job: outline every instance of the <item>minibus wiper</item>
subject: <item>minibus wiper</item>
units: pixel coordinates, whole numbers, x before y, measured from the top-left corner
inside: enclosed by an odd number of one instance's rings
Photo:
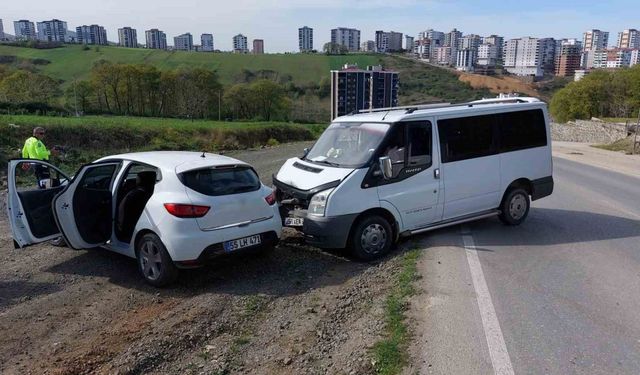
[[[331,166],[334,166],[339,167],[340,165],[341,164],[331,162],[326,160],[321,160],[323,161],[315,161],[313,162],[324,164]]]

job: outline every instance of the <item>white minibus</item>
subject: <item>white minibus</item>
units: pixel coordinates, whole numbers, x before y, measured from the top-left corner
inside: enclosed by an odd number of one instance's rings
[[[304,156],[288,159],[273,179],[284,225],[301,230],[309,244],[322,248],[349,248],[359,259],[370,260],[387,253],[399,238],[469,221],[496,216],[507,225],[518,225],[524,221],[530,209],[530,201],[550,195],[553,189],[551,143],[547,105],[535,98],[510,98],[506,99],[486,99],[460,104],[422,105],[370,110],[336,118]]]

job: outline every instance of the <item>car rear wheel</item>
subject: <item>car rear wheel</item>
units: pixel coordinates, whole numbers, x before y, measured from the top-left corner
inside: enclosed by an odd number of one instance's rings
[[[527,217],[530,207],[530,201],[528,192],[521,188],[515,188],[507,191],[500,208],[501,212],[499,218],[504,224],[513,226],[521,224]]]
[[[357,223],[352,233],[350,241],[353,255],[359,259],[366,261],[372,260],[381,257],[390,251],[393,241],[393,232],[391,226],[385,218],[376,215],[372,215],[365,218]]]
[[[139,270],[146,282],[154,286],[159,287],[168,285],[172,283],[177,279],[179,271],[176,267],[159,237],[152,233],[147,233],[138,241],[136,251]]]

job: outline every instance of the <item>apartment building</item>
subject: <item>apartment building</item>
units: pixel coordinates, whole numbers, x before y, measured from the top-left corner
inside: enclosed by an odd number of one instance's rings
[[[3,23],[2,19],[0,19],[0,40],[4,40],[5,38]]]
[[[505,48],[504,67],[509,73],[520,76],[528,76],[539,77],[543,76],[542,59],[541,60],[539,38],[524,37],[509,40],[505,42]]]
[[[455,54],[454,52],[455,50],[451,47],[447,46],[444,46],[440,47],[436,47],[435,50],[434,54],[435,60],[436,63],[442,65],[450,65],[452,60],[452,56],[456,55]]]
[[[17,21],[14,21],[14,28],[15,36],[16,40],[36,40],[37,36],[36,29],[34,23],[28,20],[21,20]]]
[[[596,50],[593,54],[593,68],[597,69],[602,67],[602,69],[607,68],[611,69],[618,68],[627,67],[631,66],[632,54],[633,50],[627,49],[611,48],[613,49],[600,50]]]
[[[606,49],[608,45],[609,32],[602,31],[597,29],[591,29],[593,30],[586,31],[583,35],[583,47],[585,51],[599,50]]]
[[[249,52],[248,47],[248,42],[247,37],[242,34],[239,34],[233,37],[233,52],[236,53],[247,53]]]
[[[539,51],[540,63],[542,67],[544,73],[555,74],[556,52],[556,40],[553,38],[539,38],[538,40],[539,48],[538,46]]]
[[[402,42],[403,34],[392,31],[390,32],[385,32],[381,30],[377,30],[375,34],[376,52],[380,53],[395,52],[402,50]]]
[[[487,66],[496,67],[497,63],[500,58],[499,52],[500,50],[498,46],[494,44],[488,43],[483,43],[478,47],[477,60],[477,65],[483,66]]]
[[[362,42],[361,46],[361,50],[362,52],[373,53],[375,52],[375,41],[371,40],[366,40],[368,41]]]
[[[628,29],[618,33],[617,48],[621,48],[636,49],[640,48],[640,32],[636,29]]]
[[[305,26],[298,29],[299,51],[303,53],[313,51],[313,28]]]
[[[582,42],[576,39],[565,39],[556,41],[556,63],[555,74],[556,76],[567,77],[575,75],[575,71],[580,69],[581,65],[582,47]]]
[[[432,57],[431,48],[433,40],[429,39],[418,39],[414,44],[414,49],[413,51],[417,58],[428,60],[431,60]]]
[[[404,49],[409,52],[412,52],[414,48],[415,44],[415,40],[413,36],[406,35],[405,38],[405,47]]]
[[[630,66],[632,66],[640,64],[640,49],[635,49],[631,51],[631,55]]]
[[[204,33],[202,34],[201,35],[201,45],[200,50],[204,52],[214,52],[214,39],[212,34],[208,33]]]
[[[477,50],[479,46],[482,42],[482,37],[478,35],[474,34],[469,34],[462,37],[459,44],[461,49],[466,49]]]
[[[331,30],[331,43],[343,46],[350,52],[357,52],[360,47],[360,30],[350,28],[346,28],[340,27]]]
[[[93,24],[95,25],[84,25],[76,27],[76,42],[80,44],[91,45],[108,45],[107,34],[105,28],[102,26]]]
[[[151,49],[159,49],[166,50],[167,48],[166,34],[162,31],[158,29],[145,30],[146,48]]]
[[[331,113],[332,119],[360,110],[388,107],[394,107],[398,105],[398,95],[399,77],[397,72],[388,71],[384,71],[381,66],[369,67],[366,70],[360,69],[355,65],[346,65],[340,70],[331,70]]]
[[[67,22],[56,19],[47,21],[37,22],[37,36],[38,40],[46,42],[58,42],[63,43],[69,41],[67,37]]]
[[[447,32],[444,36],[444,46],[450,47],[454,50],[455,50],[459,49],[459,45],[463,34],[455,28],[453,30],[448,33]]]
[[[118,45],[122,47],[133,48],[138,48],[137,34],[137,30],[130,27],[124,27],[118,29],[118,41],[119,39]]]
[[[254,39],[252,43],[253,48],[252,51],[253,54],[264,54],[264,40],[262,39]]]
[[[493,34],[493,35],[488,36],[483,38],[483,44],[488,44],[493,45],[497,47],[497,62],[501,62],[503,58],[504,37]]]
[[[458,50],[456,54],[457,58],[456,59],[456,70],[462,71],[473,72],[477,57],[477,50],[469,48],[463,48]]]
[[[184,51],[194,51],[193,37],[191,33],[185,33],[174,37],[174,48],[175,50]]]

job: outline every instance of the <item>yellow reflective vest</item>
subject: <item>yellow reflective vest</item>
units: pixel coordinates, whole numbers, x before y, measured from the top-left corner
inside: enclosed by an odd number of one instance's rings
[[[25,142],[24,146],[22,150],[22,157],[24,158],[42,160],[48,160],[50,155],[50,151],[46,147],[40,140],[35,137],[29,137]]]

